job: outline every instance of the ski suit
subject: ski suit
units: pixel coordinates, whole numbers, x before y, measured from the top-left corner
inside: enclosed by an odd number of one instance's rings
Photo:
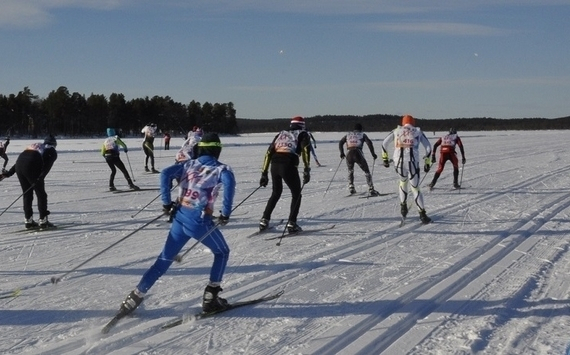
[[[305,169],[305,176],[310,172],[310,138],[307,132],[303,130],[291,129],[282,131],[275,136],[266,153],[262,167],[262,174],[266,175],[271,164],[272,193],[263,212],[263,218],[269,220],[274,209],[281,196],[283,189],[283,181],[287,185],[291,192],[291,202],[288,222],[296,223],[301,203],[301,182],[298,171],[299,159],[301,155]]]
[[[438,166],[431,183],[430,182],[430,187],[434,187],[443,169],[445,164],[448,160],[452,162],[453,170],[454,186],[458,186],[458,180],[459,172],[458,161],[455,148],[457,146],[459,147],[462,157],[462,162],[465,163],[465,154],[463,144],[459,136],[455,134],[450,133],[438,139],[434,145],[432,155],[432,161],[435,161],[436,152],[438,147],[441,146],[440,155]]]
[[[145,135],[142,146],[145,154],[146,155],[145,160],[145,170],[148,170],[148,163],[150,158],[151,167],[153,170],[155,166],[154,155],[154,142],[156,131],[157,130],[156,125],[147,125],[140,131]]]
[[[198,155],[198,147],[197,145],[200,141],[203,135],[201,131],[199,132],[189,132],[188,137],[180,149],[177,153],[175,157],[176,162],[181,163],[186,161],[190,159],[195,159]]]
[[[382,145],[383,153],[383,159],[387,161],[389,145],[393,142],[394,146],[393,158],[395,170],[399,176],[399,197],[401,204],[407,203],[408,191],[408,183],[410,183],[415,204],[420,212],[425,210],[424,206],[423,197],[419,187],[420,179],[420,168],[419,145],[423,146],[426,152],[426,157],[429,157],[431,153],[431,144],[420,128],[407,124],[403,126],[399,126],[388,134],[383,141]]]
[[[8,157],[6,154],[6,149],[8,149],[8,144],[10,144],[10,138],[6,138],[6,141],[4,142],[0,142],[0,158],[1,156],[3,160],[4,158],[4,164],[2,167],[2,171],[6,170],[6,165],[8,165]]]
[[[33,215],[33,210],[32,206],[34,190],[37,197],[38,210],[40,219],[44,219],[49,214],[48,207],[48,198],[45,189],[45,178],[51,169],[57,158],[57,152],[54,146],[43,143],[33,143],[24,150],[18,157],[15,164],[5,175],[10,176],[16,173],[20,183],[23,193],[23,208],[26,220],[31,219]]]
[[[222,281],[225,269],[229,258],[230,250],[220,230],[216,228],[212,218],[214,210],[214,205],[220,190],[223,186],[223,194],[221,210],[222,215],[229,217],[231,213],[235,191],[235,179],[232,169],[228,166],[218,161],[214,156],[203,155],[194,160],[189,160],[183,164],[176,164],[162,170],[160,176],[162,201],[163,205],[171,205],[171,181],[176,178],[179,182],[178,205],[173,212],[174,216],[171,227],[162,251],[154,263],[144,274],[137,287],[139,291],[146,293],[153,285],[168,269],[174,260],[174,258],[191,238],[198,239],[211,232],[201,243],[211,250],[214,255],[214,260],[210,272],[210,282],[218,283]]]
[[[124,150],[126,154],[128,151],[126,144],[117,136],[109,137],[104,141],[102,146],[101,153],[105,159],[108,165],[111,170],[111,174],[109,180],[109,187],[114,187],[114,180],[116,173],[116,166],[122,172],[129,185],[133,184],[128,172],[124,164],[120,158],[120,154],[119,147],[120,145]]]
[[[344,150],[345,143],[347,147],[346,160],[348,171],[349,190],[350,188],[352,192],[354,188],[354,165],[357,164],[364,173],[369,190],[374,190],[371,173],[370,172],[369,167],[363,153],[363,149],[364,143],[366,143],[374,159],[377,159],[372,142],[366,134],[360,131],[355,130],[345,135],[339,142],[339,147],[341,159],[345,157]]]
[[[164,135],[164,150],[169,150],[170,144],[171,136],[167,131]]]

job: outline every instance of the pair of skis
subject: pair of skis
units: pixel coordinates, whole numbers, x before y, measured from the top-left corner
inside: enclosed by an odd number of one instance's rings
[[[159,329],[163,330],[170,329],[189,322],[195,320],[203,319],[217,315],[227,311],[246,306],[261,303],[279,298],[284,292],[284,290],[278,291],[259,298],[232,303],[226,308],[211,312],[201,312],[191,315],[185,315],[174,319],[162,325]],[[111,329],[113,329],[121,319],[128,315],[120,311],[102,328],[101,332],[105,334],[109,333]]]

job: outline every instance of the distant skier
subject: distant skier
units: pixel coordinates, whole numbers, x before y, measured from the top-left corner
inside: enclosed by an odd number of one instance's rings
[[[291,192],[291,201],[288,222],[286,226],[287,230],[291,233],[299,232],[303,229],[297,224],[297,218],[299,211],[302,197],[301,193],[302,187],[298,171],[299,159],[301,155],[304,164],[303,181],[303,186],[310,181],[310,138],[308,134],[305,130],[305,122],[303,117],[297,116],[292,118],[289,130],[282,131],[277,134],[267,149],[262,167],[262,175],[260,181],[260,186],[267,187],[269,180],[268,173],[271,165],[272,193],[267,203],[261,219],[259,223],[259,229],[262,231],[268,228],[272,213],[277,203],[280,199],[283,189],[283,181],[288,186]]]
[[[221,232],[215,225],[213,220],[214,204],[220,189],[224,189],[221,210],[221,214],[217,219],[219,224],[224,225],[228,223],[232,209],[235,190],[235,178],[231,168],[218,160],[222,147],[219,137],[214,133],[207,133],[198,145],[198,158],[189,160],[184,164],[175,164],[162,170],[161,177],[161,192],[164,211],[174,216],[171,228],[162,251],[152,266],[145,272],[136,288],[127,296],[120,306],[120,312],[125,315],[131,313],[141,304],[145,295],[155,283],[170,267],[176,256],[191,238],[198,239],[207,236],[200,242],[212,252],[214,259],[210,272],[209,282],[203,293],[202,308],[205,313],[224,309],[228,307],[228,301],[218,296],[222,289],[221,284],[225,269],[229,258],[230,250]],[[180,185],[177,206],[171,200],[170,182],[174,179],[181,181]]]
[[[364,143],[366,143],[374,159],[373,164],[377,158],[372,142],[366,134],[362,132],[364,127],[358,122],[354,127],[354,130],[345,135],[339,142],[340,158],[343,159],[346,157],[346,162],[348,170],[348,186],[350,194],[356,193],[354,185],[354,165],[356,164],[361,168],[365,175],[369,190],[369,195],[374,196],[378,195],[378,193],[374,188],[371,174],[366,160],[363,153],[363,149]],[[347,147],[347,154],[344,153],[344,147],[345,143]]]
[[[390,167],[390,162],[388,156],[388,148],[390,143],[394,142],[393,160],[395,169],[399,176],[399,196],[401,207],[401,213],[404,219],[408,212],[407,200],[408,194],[408,183],[411,183],[411,190],[414,197],[414,201],[419,211],[421,221],[425,224],[430,223],[431,219],[427,215],[424,205],[423,198],[419,185],[420,181],[420,171],[419,144],[423,145],[426,151],[424,158],[424,172],[428,172],[431,166],[430,153],[431,155],[431,144],[419,127],[415,127],[415,119],[410,115],[405,115],[402,119],[402,125],[390,132],[383,141],[382,146],[383,151],[382,155],[383,163],[386,168]]]
[[[307,131],[311,140],[313,144],[311,145],[310,146],[310,151],[318,167],[320,167],[322,166],[318,160],[316,153],[316,149],[317,145],[316,146],[316,141],[312,133]]]
[[[23,207],[25,218],[25,228],[30,229],[39,227],[41,229],[56,227],[48,221],[49,212],[48,207],[48,198],[45,189],[45,178],[50,171],[57,158],[57,153],[56,149],[57,143],[55,136],[51,135],[46,137],[43,143],[34,143],[28,146],[18,157],[15,164],[5,173],[1,174],[2,178],[11,176],[16,172],[23,192]],[[34,194],[34,190],[37,197],[37,203],[39,214],[39,224],[33,220],[33,210],[32,205]]]
[[[175,161],[179,163],[184,162],[189,159],[196,159],[198,152],[198,144],[201,140],[203,136],[203,132],[202,129],[196,127],[195,130],[189,133],[188,137],[180,149],[176,154]]]
[[[145,154],[145,172],[159,173],[155,168],[154,151],[154,142],[155,136],[157,132],[157,125],[154,123],[148,123],[141,131],[144,135],[143,146],[143,150]],[[149,159],[151,164],[151,168],[149,171],[148,165]]]
[[[169,132],[165,132],[164,135],[164,150],[169,150],[170,144],[171,136]]]
[[[126,154],[128,151],[126,144],[121,139],[120,134],[116,135],[114,129],[106,129],[109,137],[104,140],[102,147],[101,154],[105,159],[108,165],[111,170],[111,174],[109,180],[109,191],[117,191],[114,185],[114,180],[116,173],[116,166],[122,172],[129,186],[133,190],[141,190],[138,186],[134,185],[124,164],[120,158],[120,153],[119,146],[121,146]]]
[[[461,138],[457,135],[457,131],[455,128],[451,128],[448,134],[438,139],[434,145],[432,155],[432,163],[436,162],[435,156],[438,147],[441,145],[440,156],[438,166],[433,178],[429,186],[432,190],[444,168],[445,164],[448,160],[452,162],[453,168],[453,187],[456,189],[460,188],[458,180],[459,173],[458,160],[455,148],[457,146],[459,147],[462,157],[462,164],[466,163],[464,148]]]
[[[4,160],[2,171],[2,173],[6,173],[7,172],[6,167],[8,163],[9,159],[6,153],[7,148],[10,142],[10,138],[8,136],[5,141],[5,142],[0,141],[0,158],[1,156]]]

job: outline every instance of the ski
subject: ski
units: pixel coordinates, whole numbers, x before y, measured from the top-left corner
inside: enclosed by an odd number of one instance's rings
[[[159,188],[141,188],[137,189],[121,190],[119,190],[111,191],[114,193],[127,193],[131,192],[148,191],[158,191],[161,189]]]
[[[376,194],[367,194],[363,196],[358,197],[362,199],[364,198],[367,198],[368,200],[368,198],[384,196],[390,195],[390,193],[378,193]]]
[[[335,224],[322,228],[306,229],[296,232],[288,233],[281,236],[277,236],[266,238],[264,239],[267,240],[273,240],[288,237],[296,236],[304,234],[321,232],[333,229],[335,226]]]
[[[170,321],[161,326],[161,330],[171,329],[172,328],[189,322],[195,320],[203,319],[234,309],[249,305],[251,305],[279,298],[284,292],[284,289],[273,294],[258,298],[244,301],[238,301],[229,305],[227,308],[216,311],[210,312],[202,312],[191,315],[185,315]]]
[[[400,228],[404,226],[406,222],[406,217],[402,217],[399,225]]]
[[[102,334],[106,334],[123,318],[127,315],[126,313],[122,312],[119,311],[102,329],[101,332]]]
[[[251,234],[246,237],[247,238],[251,238],[259,235],[264,234],[271,231],[280,225],[281,225],[284,223],[284,219],[282,219],[277,223],[269,225],[266,229],[262,230],[258,230]]]
[[[16,298],[17,297],[21,294],[21,289],[18,288],[13,291],[4,292],[0,293],[0,299]]]

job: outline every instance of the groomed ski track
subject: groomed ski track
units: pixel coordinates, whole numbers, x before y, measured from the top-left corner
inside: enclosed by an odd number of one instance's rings
[[[159,252],[168,226],[163,220],[148,227],[157,236],[145,247],[147,253],[116,260],[118,253],[112,253],[79,270],[58,286],[57,296],[47,289],[52,286],[39,281],[22,288],[22,297],[61,297],[69,305],[87,305],[84,312],[67,311],[69,320],[78,326],[67,328],[51,322],[35,328],[42,340],[35,347],[43,354],[187,353],[188,349],[178,344],[196,344],[195,353],[233,353],[220,351],[219,344],[232,344],[236,354],[394,354],[471,353],[484,352],[492,342],[506,342],[520,354],[539,354],[545,348],[536,329],[548,329],[548,315],[555,315],[558,307],[569,307],[563,300],[568,285],[558,289],[547,283],[557,272],[569,272],[569,242],[563,238],[552,238],[550,228],[566,223],[570,207],[570,188],[563,186],[559,178],[570,173],[570,166],[562,165],[542,174],[525,174],[516,167],[503,169],[491,178],[486,170],[469,170],[469,190],[431,193],[450,196],[435,204],[425,197],[428,213],[435,222],[423,226],[417,217],[416,207],[412,204],[406,225],[400,228],[396,194],[367,200],[346,198],[342,204],[322,209],[307,207],[306,217],[298,220],[303,227],[315,228],[337,223],[333,230],[283,240],[281,247],[260,238],[244,238],[256,227],[258,215],[268,196],[257,195],[244,205],[252,208],[249,215],[223,230],[233,250],[222,295],[230,300],[253,298],[277,289],[285,289],[285,294],[279,299],[244,310],[240,309],[164,331],[158,330],[165,321],[198,308],[202,289],[184,284],[188,279],[203,286],[212,255],[199,248],[179,266],[174,264],[164,280],[169,292],[157,285],[133,316],[125,318],[106,336],[99,336],[99,331]],[[95,223],[35,234],[14,235],[0,240],[0,250],[11,248],[16,241],[21,246],[17,257],[23,277],[39,246],[48,243],[62,243],[72,237],[89,238],[114,236],[107,232],[108,224]],[[60,270],[54,270],[56,252],[36,264],[45,266],[45,280],[67,270],[102,248],[91,245],[92,250],[76,256],[68,255]],[[83,283],[106,283],[108,278],[121,273],[131,275],[122,285],[106,285],[111,290],[92,297],[81,293]],[[323,177],[324,184],[306,185],[303,195],[304,201],[321,200],[328,181]],[[385,168],[375,180],[384,192],[396,185],[393,172]],[[126,233],[149,219],[147,212],[132,220],[111,222]],[[9,330],[6,335],[16,339],[7,353],[17,353],[26,340]],[[253,258],[247,250],[250,243],[265,244],[266,253]],[[526,329],[515,333],[508,324],[526,316]],[[17,315],[8,306],[12,300],[0,301],[6,311],[5,323]],[[290,263],[274,263],[282,253],[297,254]],[[338,178],[328,191],[345,189],[345,182]],[[509,159],[508,150],[493,158],[486,155],[484,159]],[[453,342],[440,342],[453,333],[457,340]],[[483,164],[482,158],[474,157],[470,165]],[[268,329],[281,328],[282,339]],[[494,188],[488,181],[502,181],[500,188]],[[284,194],[281,205],[288,206],[290,197]],[[249,336],[226,329],[246,329]],[[471,217],[487,214],[488,221]],[[452,174],[449,164],[445,174]],[[442,178],[437,184],[450,182]],[[65,289],[74,293],[66,296]]]

